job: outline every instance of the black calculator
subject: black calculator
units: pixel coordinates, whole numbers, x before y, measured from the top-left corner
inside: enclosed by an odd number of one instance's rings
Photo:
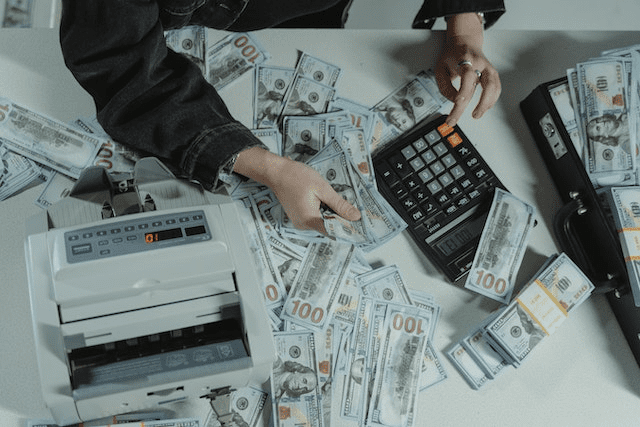
[[[491,204],[495,188],[505,188],[469,140],[457,125],[452,127],[445,123],[446,116],[440,116],[432,120],[422,122],[373,155],[373,163],[379,191],[408,224],[408,231],[419,248],[453,282],[459,279],[470,269]]]

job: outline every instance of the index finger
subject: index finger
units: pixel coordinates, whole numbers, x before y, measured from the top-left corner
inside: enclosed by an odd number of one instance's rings
[[[446,121],[450,126],[454,126],[458,121],[472,98],[478,81],[478,75],[469,67],[465,67],[466,71],[460,74],[461,79],[459,92],[454,101],[454,105]]]

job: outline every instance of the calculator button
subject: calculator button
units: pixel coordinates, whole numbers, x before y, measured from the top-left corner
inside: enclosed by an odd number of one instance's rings
[[[448,153],[448,150],[444,143],[437,143],[433,148],[434,151],[437,156],[439,157],[443,156]]]
[[[408,190],[411,191],[419,187],[421,185],[420,184],[417,179],[412,177],[412,178],[409,179],[405,181],[405,185]]]
[[[424,139],[420,138],[413,143],[413,147],[419,152],[421,152],[428,148],[428,144],[427,143]]]
[[[460,137],[458,133],[454,133],[447,138],[447,139],[452,147],[455,147],[459,145],[463,141],[461,137]]]
[[[429,150],[425,152],[420,156],[424,159],[425,162],[430,163],[436,160],[438,158],[432,150]]]
[[[482,193],[478,188],[474,189],[468,193],[469,198],[473,200],[474,199],[478,198]]]
[[[457,200],[456,201],[456,205],[460,206],[458,207],[463,207],[470,203],[471,200],[466,196],[464,196]]]
[[[478,158],[476,157],[471,157],[465,160],[466,164],[469,168],[473,168],[479,166],[480,164],[480,162]]]
[[[412,146],[406,146],[400,151],[407,160],[413,157],[417,154],[415,150]]]
[[[446,167],[449,168],[453,166],[457,163],[455,159],[452,154],[449,153],[441,159],[441,160]]]
[[[426,183],[430,181],[434,178],[434,176],[429,169],[425,169],[418,173],[418,175],[423,182],[424,183]]]
[[[411,166],[416,172],[423,168],[425,165],[424,161],[419,157],[416,157],[409,162]]]
[[[431,131],[425,135],[425,137],[428,143],[432,145],[441,139],[440,135],[439,134],[436,130],[433,130]]]
[[[428,199],[428,195],[424,190],[420,189],[419,190],[412,193],[414,198],[415,198],[418,203],[422,203],[424,201]]]
[[[421,203],[421,206],[427,215],[430,215],[437,211],[437,207],[433,201],[434,200],[428,199],[425,202]]]
[[[431,171],[436,175],[438,175],[446,170],[446,169],[441,162],[437,161],[430,166]]]
[[[391,186],[391,190],[396,197],[396,198],[400,199],[406,196],[408,193],[407,189],[400,183],[399,183],[392,187]]]
[[[454,180],[452,176],[447,172],[445,172],[445,173],[438,177],[438,179],[442,185],[443,187],[447,187],[449,185],[453,184]]]
[[[479,168],[480,169],[476,169],[474,172],[475,175],[478,180],[483,180],[489,177],[489,173],[483,168]]]
[[[445,193],[440,193],[434,198],[436,198],[436,202],[443,206],[449,202],[450,202],[451,198]]]
[[[411,197],[405,197],[401,202],[402,205],[406,211],[409,211],[416,207],[417,205],[416,201]]]
[[[449,195],[453,198],[457,197],[462,194],[463,194],[463,191],[456,185],[452,185],[448,187],[447,186],[446,190]]]
[[[385,163],[383,163],[377,168],[377,172],[390,187],[396,184],[400,180],[390,166]]]
[[[465,171],[464,170],[460,165],[456,165],[456,166],[450,169],[450,172],[455,179],[459,179],[463,177],[465,175]]]
[[[449,135],[454,129],[445,122],[437,127],[438,132],[444,137],[445,136]]]
[[[451,215],[458,211],[458,207],[456,204],[452,204],[444,208],[443,209],[444,213],[447,215]]]
[[[420,209],[416,208],[416,209],[409,213],[411,217],[414,222],[420,222],[426,217],[425,215]]]
[[[459,145],[461,146],[456,147],[456,150],[461,157],[464,158],[470,154],[471,154],[471,150],[467,147],[463,145]]]
[[[390,159],[390,163],[393,169],[400,178],[404,178],[413,172],[410,168],[402,155],[396,155]]]
[[[440,185],[438,181],[432,181],[426,184],[426,185],[432,195],[434,195],[442,190],[442,186]]]
[[[468,189],[473,185],[472,181],[468,178],[463,179],[465,180],[460,181],[460,185],[464,190]]]

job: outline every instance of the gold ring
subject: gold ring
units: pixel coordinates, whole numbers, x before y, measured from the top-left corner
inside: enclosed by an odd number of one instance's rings
[[[472,65],[471,61],[467,60],[463,60],[458,63],[458,67],[463,67],[461,66],[467,65],[472,66]]]

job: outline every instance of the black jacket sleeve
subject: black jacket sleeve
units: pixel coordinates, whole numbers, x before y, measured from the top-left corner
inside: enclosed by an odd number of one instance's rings
[[[99,122],[113,139],[159,158],[188,177],[198,179],[207,189],[213,186],[220,168],[236,154],[247,147],[263,145],[246,127],[234,120],[216,91],[205,79],[200,70],[193,62],[167,48],[160,16],[161,11],[156,0],[63,0],[63,10],[60,31],[60,41],[65,63],[79,83],[94,99]]]
[[[488,28],[494,24],[502,14],[506,11],[503,0],[426,0],[417,14],[412,25],[415,28],[426,28],[430,30],[438,17],[446,17],[457,14],[473,12],[478,13],[484,13],[485,23],[485,28]]]

